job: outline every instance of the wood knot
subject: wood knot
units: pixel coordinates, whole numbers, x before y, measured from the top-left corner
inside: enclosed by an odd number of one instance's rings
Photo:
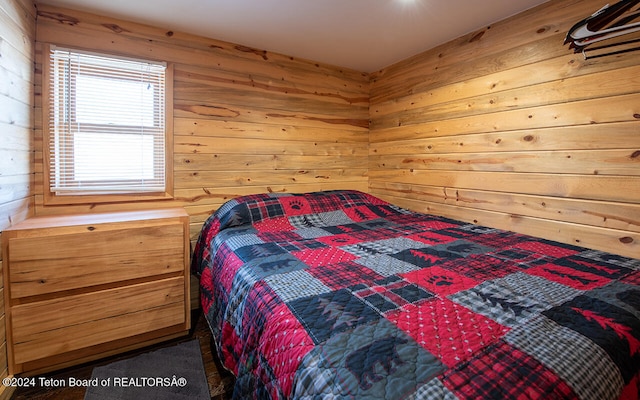
[[[639,119],[640,119],[640,113],[635,113],[633,116],[634,118]]]
[[[640,150],[639,150],[635,151],[635,152],[631,154],[630,158],[633,159],[640,157]]]
[[[102,26],[114,32],[115,33],[130,32],[128,31],[116,24],[102,24]]]
[[[259,56],[263,58],[264,61],[268,60],[267,52],[263,50],[260,50],[249,47],[248,46],[236,45],[234,48],[239,51],[247,53],[252,53]]]
[[[469,41],[469,43],[476,42],[474,41],[479,41],[486,32],[484,29],[483,31],[479,32],[472,37]]]
[[[92,226],[90,226],[86,228],[88,229],[86,230],[93,231],[96,229],[96,228]]]
[[[73,26],[77,25],[80,21],[78,19],[70,16],[59,13],[54,13],[48,12],[38,11],[37,16],[52,19],[57,21],[62,24]]]
[[[534,136],[532,135],[528,135],[523,138],[525,142],[530,142],[534,140]]]
[[[623,237],[619,239],[620,242],[624,244],[630,244],[634,242],[634,239],[631,237],[630,237],[626,236],[628,237]]]
[[[174,34],[174,32],[172,31],[168,31],[167,33],[166,31],[166,36],[168,37],[172,37]]]

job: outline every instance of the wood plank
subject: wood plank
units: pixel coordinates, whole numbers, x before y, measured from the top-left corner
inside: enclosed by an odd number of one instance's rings
[[[230,169],[252,171],[256,171],[274,170],[276,162],[274,158],[278,157],[274,155],[266,155],[226,154],[195,153],[176,153],[174,156],[174,172],[185,171],[189,172],[206,170],[211,171],[219,171],[221,174]]]
[[[498,131],[579,125],[596,124],[639,120],[640,110],[640,94],[635,93],[613,97],[591,99],[569,103],[556,104],[484,114],[441,120],[437,116],[423,115],[396,115],[392,118],[382,120],[372,119],[370,126],[372,130],[427,123],[433,124],[420,129],[433,130],[443,133],[476,133]]]
[[[174,171],[201,171],[205,170],[225,172],[232,169],[237,171],[244,170],[248,171],[253,170],[261,171],[272,170],[293,170],[303,165],[307,169],[323,169],[329,166],[333,169],[360,168],[367,163],[368,157],[363,155],[356,156],[348,154],[344,155],[259,155],[228,154],[190,154],[174,154]]]
[[[640,232],[640,204],[635,204],[610,202],[535,195],[527,195],[512,193],[426,186],[418,184],[407,184],[389,183],[373,181],[369,189],[376,194],[397,197],[432,203],[439,203],[477,209],[565,222],[614,229],[636,232]]]
[[[30,171],[33,164],[33,152],[21,150],[0,148],[0,176],[11,176],[16,174],[24,177],[25,173]]]
[[[9,150],[14,150],[20,152],[33,152],[33,139],[30,130],[24,127],[17,126],[12,124],[0,123],[0,128],[2,132],[2,149]],[[4,172],[8,170],[0,170],[0,174],[6,173]],[[11,172],[16,172],[16,169]]]
[[[481,225],[512,231],[537,237],[541,237],[564,243],[590,248],[634,258],[640,251],[640,234],[633,232],[628,232],[601,228],[576,225],[562,222],[487,211],[475,209],[468,209],[457,206],[420,202],[398,197],[384,196],[385,199],[401,206],[418,211],[443,216]]]
[[[329,127],[286,125],[255,123],[246,123],[234,121],[194,118],[175,118],[174,123],[174,135],[181,136],[231,137],[242,138],[301,141],[315,141],[345,143],[357,142],[362,143],[367,143],[369,138],[367,129],[360,128],[348,129],[336,129]]]
[[[30,104],[33,97],[33,84],[30,80],[33,74],[32,72],[22,77],[9,69],[19,69],[10,64],[21,65],[17,62],[28,62],[28,59],[24,58],[23,60],[12,60],[6,65],[0,65],[0,94],[9,98],[11,98],[25,104]]]
[[[417,127],[403,127],[371,132],[371,154],[458,153],[500,151],[538,150],[541,151],[550,150],[609,149],[629,148],[637,145],[637,133],[639,121],[635,121],[601,124],[578,125],[518,130],[511,130],[488,133],[453,133],[446,129],[442,133],[439,129],[429,130],[429,125]],[[606,140],[602,140],[602,130],[607,130]]]
[[[32,196],[26,196],[24,197],[0,202],[0,231],[5,229],[13,224],[23,220],[34,214]]]
[[[223,121],[236,121],[240,122],[317,127],[326,127],[346,129],[367,129],[369,125],[369,118],[357,117],[343,117],[311,112],[298,113],[294,112],[265,109],[255,109],[221,103],[211,104],[204,104],[194,101],[184,101],[177,101],[174,105],[175,109],[174,112],[176,117],[189,118],[215,119]]]
[[[20,199],[26,199],[30,196],[31,182],[31,177],[28,172],[20,174],[19,172],[15,175],[0,175],[0,204],[11,202]]]
[[[340,170],[344,169],[361,170],[366,167],[368,158],[359,153],[355,154],[355,149],[351,149],[351,153],[335,155],[319,154],[321,155],[275,155],[275,170],[296,170],[300,171],[302,165],[305,169],[336,169]]]
[[[369,171],[370,181],[377,181],[403,183],[417,183],[430,186],[495,191],[556,197],[600,200],[604,201],[637,203],[640,184],[640,177],[561,174],[519,173],[467,171],[448,171],[396,170],[389,172],[383,170]]]
[[[201,188],[206,186],[208,182],[214,181],[221,186],[260,186],[305,184],[333,182],[337,184],[341,182],[367,181],[367,168],[359,169],[301,170],[290,171],[286,170],[270,171],[227,171],[223,172],[219,171],[181,172],[176,172],[176,189],[193,188]]]
[[[249,156],[254,155],[350,155],[363,156],[368,154],[368,147],[366,143],[356,144],[345,144],[330,142],[307,142],[283,140],[226,138],[204,137],[191,137],[181,136],[174,139],[174,152],[184,154],[236,154],[241,153]]]
[[[628,150],[587,150],[565,151],[494,152],[479,153],[450,153],[431,155],[410,154],[406,155],[378,155],[370,157],[370,168],[391,169],[440,170],[473,171],[514,172],[526,172],[556,174],[583,174],[640,176],[640,149],[634,149]]]
[[[29,129],[31,125],[32,111],[29,104],[6,96],[0,96],[0,124],[15,125],[27,129]]]

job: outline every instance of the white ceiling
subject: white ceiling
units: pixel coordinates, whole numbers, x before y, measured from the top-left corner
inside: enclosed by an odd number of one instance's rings
[[[169,30],[184,32],[287,55],[354,69],[363,72],[372,72],[540,4],[548,0],[246,0],[43,0],[38,2],[74,9],[151,25]]]

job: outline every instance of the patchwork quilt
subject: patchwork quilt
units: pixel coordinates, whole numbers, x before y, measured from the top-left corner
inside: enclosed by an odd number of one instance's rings
[[[377,399],[638,399],[640,383],[640,260],[628,258],[402,209],[372,196],[357,191],[334,191],[302,194],[264,194],[239,197],[224,204],[205,222],[192,259],[192,271],[200,276],[201,302],[223,365],[236,376],[234,398],[279,399],[358,398]]]

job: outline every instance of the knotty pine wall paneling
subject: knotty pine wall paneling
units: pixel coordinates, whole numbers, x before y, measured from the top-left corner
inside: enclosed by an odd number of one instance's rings
[[[12,225],[25,219],[33,214],[33,196],[31,190],[33,178],[33,153],[32,136],[33,114],[32,107],[34,76],[35,9],[32,3],[26,0],[8,0],[0,3],[0,232]],[[0,380],[8,376],[7,363],[4,304],[0,304]],[[1,385],[0,390],[0,399],[9,399],[13,392],[12,388]],[[3,284],[0,280],[0,303],[4,302]],[[2,256],[0,252],[0,268],[2,265]]]
[[[43,203],[42,160],[42,120],[36,119],[36,168],[35,203],[37,215],[179,206],[185,207],[191,218],[191,238],[195,239],[204,219],[225,201],[235,196],[261,192],[301,192],[330,189],[353,188],[367,191],[368,185],[369,78],[367,74],[312,62],[223,42],[71,10],[38,5],[36,53],[38,72],[42,67],[42,49],[46,43],[167,61],[174,64],[173,123],[174,155],[173,163],[174,199],[170,201],[92,204],[69,206],[48,206]],[[41,116],[41,79],[36,87],[36,114]]]
[[[569,27],[605,5],[603,0],[552,0],[547,3],[388,67],[372,74],[369,179],[370,193],[409,208],[634,257],[640,258],[640,52],[585,60],[582,54],[574,54],[562,43]]]

